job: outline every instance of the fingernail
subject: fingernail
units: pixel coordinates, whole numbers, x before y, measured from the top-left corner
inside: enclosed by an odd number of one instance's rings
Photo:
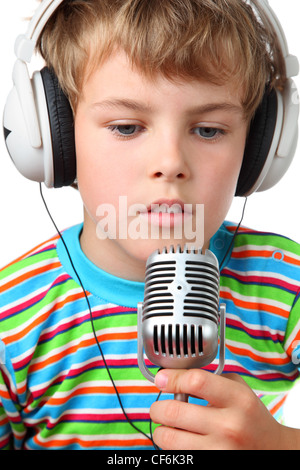
[[[168,380],[168,378],[167,374],[163,371],[159,371],[156,376],[155,379],[155,384],[157,387],[158,388],[162,390],[166,388]]]

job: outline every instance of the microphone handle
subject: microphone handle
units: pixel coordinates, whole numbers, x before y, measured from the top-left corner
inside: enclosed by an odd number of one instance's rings
[[[174,399],[182,402],[186,402],[187,404],[189,396],[189,395],[182,393],[177,393],[175,394],[174,395]]]

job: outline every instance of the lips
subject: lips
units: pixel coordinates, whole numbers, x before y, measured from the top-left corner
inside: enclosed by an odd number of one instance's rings
[[[182,227],[186,219],[192,217],[192,205],[188,205],[184,204],[182,200],[176,199],[158,199],[150,204],[147,208],[147,212],[141,213],[141,216],[147,217],[148,222],[151,226],[164,227],[169,229],[177,227]]]

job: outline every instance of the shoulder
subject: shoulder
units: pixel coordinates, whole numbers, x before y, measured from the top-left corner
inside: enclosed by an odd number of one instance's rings
[[[59,264],[56,251],[57,240],[60,237],[56,236],[39,245],[1,269],[0,270],[0,291],[2,295],[14,287],[22,285],[23,283],[27,283],[27,285],[40,274],[52,269]]]
[[[54,343],[50,343],[50,338],[57,336],[61,339],[62,324],[66,323],[65,329],[68,329],[68,323],[66,319],[74,314],[74,302],[79,302],[83,295],[77,284],[66,271],[58,255],[59,236],[54,236],[0,270],[0,343],[5,351],[6,368],[12,376],[16,374],[14,379],[17,384],[17,390],[20,395],[20,401],[27,401],[25,385],[29,364],[34,368],[32,361],[33,355],[37,357],[48,354]]]
[[[53,287],[62,283],[64,278],[68,277],[61,263],[57,253],[57,244],[60,237],[57,235],[40,244],[13,262],[9,264],[0,270],[0,320],[3,332],[4,325],[8,326],[8,320],[21,322],[28,321],[29,316],[34,316],[36,312],[35,309],[38,305],[45,301],[46,297],[48,302],[50,302],[49,292]]]
[[[241,258],[242,257],[248,258],[257,257],[271,259],[275,261],[284,261],[300,267],[300,244],[287,237],[276,233],[260,231],[244,227],[240,227],[234,241],[233,255],[237,257],[239,252]],[[232,230],[231,226],[227,227]]]
[[[256,285],[257,288],[263,288],[267,286],[273,289],[279,289],[291,294],[292,298],[289,301],[297,294],[300,288],[300,244],[282,235],[270,232],[266,232],[250,229],[245,227],[241,227],[235,237],[230,259],[222,274],[236,277],[245,284]],[[231,231],[236,230],[232,224],[226,227]]]
[[[74,303],[80,304],[83,295],[82,291],[76,282],[66,270],[59,257],[59,236],[55,236],[36,247],[12,263],[0,270],[0,342],[5,343],[6,353],[25,374],[26,365],[30,362],[32,353],[37,350],[39,342],[43,343],[47,336],[46,332],[60,331],[59,326],[69,317],[73,315],[75,310]]]

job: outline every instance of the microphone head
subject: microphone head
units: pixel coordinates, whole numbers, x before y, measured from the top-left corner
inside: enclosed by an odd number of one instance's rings
[[[219,270],[217,258],[211,251],[207,250],[204,255],[200,250],[190,250],[186,247],[182,250],[180,246],[175,249],[171,246],[169,252],[165,248],[161,253],[158,249],[147,259],[146,270],[144,300],[141,313],[141,328],[144,350],[149,360],[154,364],[163,368],[200,368],[209,364],[215,359],[218,349],[219,293]]]

